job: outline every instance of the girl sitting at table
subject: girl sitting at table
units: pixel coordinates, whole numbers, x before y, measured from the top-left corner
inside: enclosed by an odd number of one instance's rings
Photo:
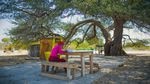
[[[57,43],[52,50],[50,56],[49,57],[49,61],[56,62],[66,62],[66,60],[64,59],[60,59],[60,54],[65,54],[67,52],[63,50],[64,42],[61,41]],[[54,66],[52,66],[52,71],[54,71]],[[58,68],[57,66],[55,70],[55,73]],[[65,69],[64,67],[66,73],[67,70],[66,67]]]

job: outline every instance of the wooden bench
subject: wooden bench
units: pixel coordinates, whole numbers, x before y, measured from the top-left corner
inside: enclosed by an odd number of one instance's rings
[[[75,77],[75,72],[77,71],[75,71],[78,67],[78,65],[73,63],[63,62],[54,62],[42,61],[41,64],[41,72],[42,70],[41,75],[44,76],[60,79],[65,80],[70,79],[74,79]],[[58,75],[58,74],[51,73],[47,72],[49,71],[49,67],[53,67],[52,66],[60,68],[66,68],[67,70],[67,76]]]

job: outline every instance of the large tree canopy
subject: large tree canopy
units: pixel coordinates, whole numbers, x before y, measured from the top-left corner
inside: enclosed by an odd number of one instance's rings
[[[82,40],[79,41],[84,42],[82,41],[86,39],[90,39],[97,38],[100,34],[96,31],[100,30],[103,35],[105,39],[105,55],[123,55],[127,54],[123,51],[122,46],[123,28],[126,27],[130,27],[139,28],[141,31],[148,32],[150,31],[150,1],[148,0],[95,0],[37,0],[39,1],[33,0],[2,0],[0,3],[1,5],[2,3],[0,11],[1,12],[3,17],[5,17],[5,15],[3,14],[12,15],[16,19],[16,23],[20,25],[15,29],[10,31],[10,34],[14,36],[15,37],[24,39],[25,38],[26,40],[30,38],[38,39],[44,36],[48,36],[54,33],[53,30],[56,30],[56,25],[60,25],[57,23],[60,23],[60,18],[67,17],[78,14],[79,15],[84,15],[84,20],[70,27],[69,31],[66,34],[66,43],[68,43],[73,36],[83,28],[85,32],[82,32],[83,36]],[[111,30],[114,32],[113,37],[111,37],[109,31]],[[131,26],[128,24],[132,24]]]
[[[105,55],[126,55],[122,48],[122,44],[123,30],[124,26],[128,26],[127,22],[128,23],[132,23],[133,24],[132,27],[137,26],[139,26],[136,28],[140,28],[141,31],[145,31],[149,32],[150,30],[150,14],[148,13],[150,10],[150,2],[147,0],[115,0],[117,1],[111,0],[76,0],[72,1],[74,8],[78,9],[78,12],[79,10],[81,14],[85,15],[86,18],[92,18],[95,20],[87,20],[80,22],[74,26],[71,30],[73,30],[69,35],[66,41],[68,41],[72,36],[77,30],[80,25],[84,25],[85,24],[90,23],[92,24],[88,26],[93,28],[93,32],[91,35],[91,36],[93,39],[95,35],[96,37],[96,34],[93,34],[96,29],[96,27],[99,27],[101,30],[106,41],[105,44]],[[110,37],[109,30],[113,30],[114,32],[113,37]],[[106,21],[106,24],[102,23]],[[108,25],[106,26],[104,25]],[[111,23],[108,23],[109,22]],[[92,25],[94,26],[91,26]],[[88,32],[88,29],[87,30]]]

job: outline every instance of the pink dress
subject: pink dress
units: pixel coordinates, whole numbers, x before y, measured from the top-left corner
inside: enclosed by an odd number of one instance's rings
[[[51,52],[49,59],[49,61],[61,62],[65,62],[65,60],[64,59],[60,59],[59,56],[59,54],[64,54],[66,52],[62,50],[63,46],[64,45],[58,44],[56,45],[55,45]]]

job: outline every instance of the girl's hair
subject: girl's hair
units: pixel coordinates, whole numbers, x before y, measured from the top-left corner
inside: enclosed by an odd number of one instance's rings
[[[60,45],[64,45],[64,42],[63,41],[59,41],[58,44]]]

